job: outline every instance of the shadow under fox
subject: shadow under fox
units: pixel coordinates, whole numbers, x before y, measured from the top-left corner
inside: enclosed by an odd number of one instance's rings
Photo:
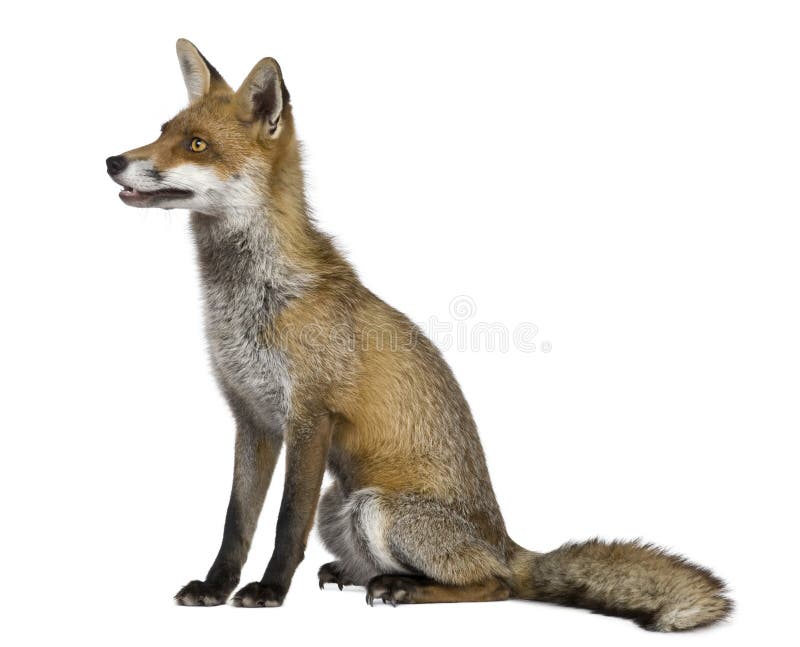
[[[548,553],[531,552],[510,540],[496,501],[475,424],[455,378],[435,346],[403,315],[372,294],[309,215],[290,100],[278,63],[269,57],[261,60],[235,92],[190,42],[179,39],[177,49],[191,105],[163,125],[157,141],[107,160],[108,173],[123,187],[119,197],[130,206],[190,209],[204,294],[207,336],[214,373],[236,419],[235,468],[221,547],[205,579],[190,582],[174,596],[180,605],[222,605],[236,588],[279,453],[285,446],[286,474],[273,554],[262,579],[237,590],[232,603],[248,607],[281,606],[303,552],[317,511],[321,539],[337,559],[319,568],[319,583],[366,586],[368,602],[411,603],[503,600],[513,598],[555,602],[631,618],[647,629],[665,631],[691,629],[723,619],[732,608],[723,583],[706,570],[652,546],[631,542],[574,542]],[[320,490],[326,467],[335,481],[320,498]]]

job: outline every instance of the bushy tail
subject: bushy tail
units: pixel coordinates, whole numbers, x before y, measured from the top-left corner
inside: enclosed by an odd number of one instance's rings
[[[595,539],[582,543],[569,543],[551,552],[542,554],[520,549],[511,561],[515,597],[589,609],[595,612],[632,619],[643,628],[654,631],[679,631],[705,626],[723,619],[732,611],[733,603],[726,595],[726,585],[708,570],[654,546],[633,542],[605,542]]]

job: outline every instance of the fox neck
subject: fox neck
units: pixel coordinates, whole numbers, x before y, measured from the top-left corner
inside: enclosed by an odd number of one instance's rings
[[[191,222],[197,248],[197,255],[209,313],[217,311],[228,319],[252,319],[264,311],[265,299],[280,304],[323,282],[332,275],[352,276],[352,271],[327,236],[316,228],[309,215],[304,190],[304,181],[297,144],[293,143],[280,158],[268,182],[259,188],[259,205],[216,215],[193,212]],[[238,312],[230,312],[234,305]]]

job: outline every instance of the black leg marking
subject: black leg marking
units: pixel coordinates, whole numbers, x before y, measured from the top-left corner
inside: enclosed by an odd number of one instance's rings
[[[252,582],[239,590],[232,599],[233,606],[246,607],[274,607],[281,606],[286,595],[287,589],[275,584],[266,584],[259,582]]]
[[[313,523],[326,462],[332,428],[330,419],[326,414],[305,422],[295,421],[287,434],[286,445],[286,473],[283,496],[277,522],[275,548],[261,581],[249,584],[241,589],[234,597],[234,604],[240,606],[279,606],[283,601],[297,567],[303,558],[307,539]]]

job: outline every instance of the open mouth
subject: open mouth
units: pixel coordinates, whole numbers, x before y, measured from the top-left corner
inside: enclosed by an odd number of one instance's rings
[[[135,204],[148,203],[155,200],[187,198],[193,196],[193,191],[174,188],[166,188],[153,191],[142,191],[126,186],[125,185],[118,195],[123,201],[129,204]]]

